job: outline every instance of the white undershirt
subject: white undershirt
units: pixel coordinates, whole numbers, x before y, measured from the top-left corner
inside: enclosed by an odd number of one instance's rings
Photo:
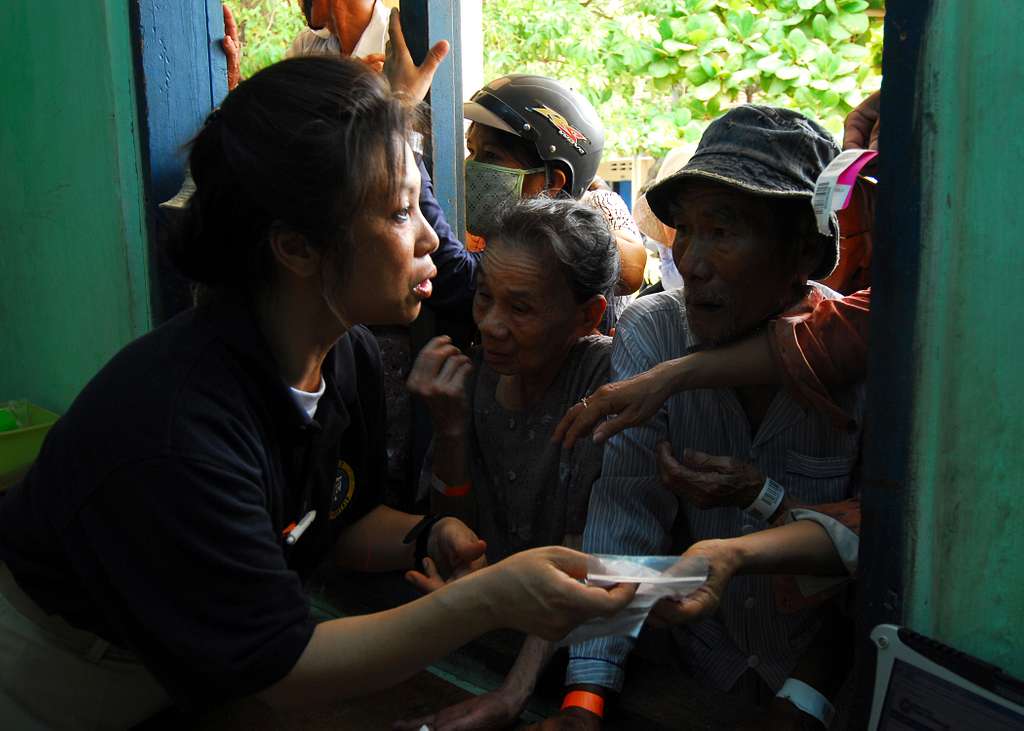
[[[378,0],[374,4],[370,21],[364,30],[351,55],[356,58],[362,58],[375,54],[384,54],[389,34],[390,10]],[[305,28],[293,42],[286,54],[287,58],[315,55],[340,55],[340,44],[326,27],[319,30]]]
[[[318,402],[325,392],[325,379],[321,376],[319,388],[317,392],[309,392],[290,387],[290,389],[299,406],[303,409],[311,420],[317,410]]]

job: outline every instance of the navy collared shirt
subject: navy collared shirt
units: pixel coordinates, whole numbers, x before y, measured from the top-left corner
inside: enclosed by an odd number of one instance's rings
[[[45,610],[136,652],[176,700],[186,705],[257,692],[287,675],[305,648],[315,627],[299,576],[322,560],[344,529],[376,507],[386,468],[382,376],[378,344],[364,327],[353,328],[333,347],[324,364],[325,391],[312,420],[300,409],[280,374],[251,313],[240,301],[228,300],[186,312],[124,348],[97,374],[53,428],[32,471],[0,501],[0,560],[6,562],[20,586]],[[314,522],[293,547],[285,544],[283,530],[311,510],[318,511]]]

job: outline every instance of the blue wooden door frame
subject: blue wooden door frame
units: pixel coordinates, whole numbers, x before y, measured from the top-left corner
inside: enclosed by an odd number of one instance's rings
[[[131,0],[135,52],[147,217],[151,243],[150,272],[154,324],[167,319],[188,304],[188,286],[171,268],[158,249],[167,225],[157,206],[174,195],[182,183],[186,159],[186,145],[227,92],[226,61],[221,46],[223,19],[220,0]],[[464,231],[463,141],[461,59],[461,0],[402,0],[403,22],[414,57],[421,61],[430,45],[443,38],[449,40],[453,49],[436,74],[431,94],[434,188],[437,197],[455,232]]]
[[[461,64],[461,0],[402,0],[400,5],[403,27],[414,61],[421,63],[428,49],[439,40],[448,40],[452,49],[434,77],[430,95],[432,150],[432,175],[435,193],[448,221],[456,233],[461,236],[465,229],[464,196],[464,143],[462,102],[463,96]]]
[[[161,216],[158,204],[174,196],[182,183],[187,157],[186,145],[198,131],[206,117],[227,94],[226,60],[221,47],[223,16],[219,0],[131,0],[131,16],[139,106],[139,131],[143,156],[144,190],[150,246],[150,290],[154,324],[158,324],[189,305],[191,297],[189,284],[179,276],[160,251],[160,243],[165,237],[168,222]]]

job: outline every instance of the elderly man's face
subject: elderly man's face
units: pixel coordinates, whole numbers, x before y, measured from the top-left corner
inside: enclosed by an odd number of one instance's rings
[[[724,185],[694,181],[683,185],[672,208],[672,221],[677,233],[673,245],[673,259],[683,279],[687,318],[693,332],[704,344],[720,344],[746,334],[790,304],[802,285],[797,242],[778,242],[769,198],[746,194]]]

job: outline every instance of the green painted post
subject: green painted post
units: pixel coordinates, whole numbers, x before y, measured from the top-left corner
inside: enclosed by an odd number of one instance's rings
[[[1024,678],[1024,371],[1024,309],[1020,302],[1024,255],[1021,237],[1024,224],[1024,138],[1020,132],[1024,112],[1024,48],[1019,35],[1024,22],[1024,3],[992,0],[935,0],[922,58],[917,120],[922,142],[922,244],[916,345],[917,368],[911,460],[912,487],[907,518],[906,621],[910,627],[1003,667]]]
[[[0,3],[0,87],[4,92],[0,115],[0,399],[25,397],[49,409],[64,410],[85,383],[120,347],[150,328],[149,294],[132,51],[129,32],[128,3],[118,0],[93,0],[89,2],[36,3]]]

